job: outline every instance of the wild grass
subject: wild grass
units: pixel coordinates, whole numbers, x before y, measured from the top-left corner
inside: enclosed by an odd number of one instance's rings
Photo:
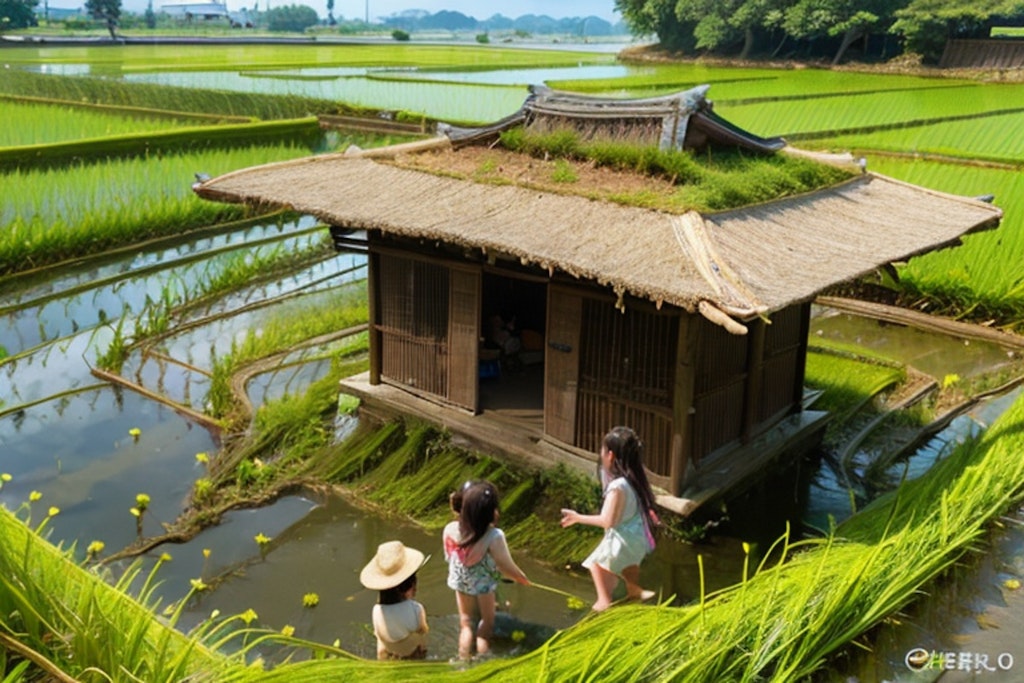
[[[568,131],[537,135],[518,127],[501,133],[501,142],[506,148],[539,157],[566,158],[591,162],[599,166],[662,177],[673,183],[677,189],[668,197],[618,197],[625,203],[671,207],[680,210],[717,211],[765,201],[834,184],[848,178],[851,174],[838,168],[784,155],[759,155],[732,150],[714,150],[699,155],[686,151],[666,151],[627,143],[596,140],[586,142],[574,132]]]
[[[213,175],[261,163],[304,156],[309,150],[291,145],[274,146],[114,161],[57,170],[10,172],[0,176],[6,199],[0,207],[0,275],[40,266],[159,236],[184,233],[188,229],[241,218],[248,212],[242,207],[202,201],[190,190],[198,171]]]

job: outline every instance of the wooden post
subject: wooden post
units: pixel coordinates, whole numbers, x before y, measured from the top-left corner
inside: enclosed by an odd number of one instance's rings
[[[670,491],[672,495],[679,495],[683,488],[687,468],[691,461],[696,464],[692,451],[693,441],[693,412],[699,325],[699,320],[692,314],[681,312],[679,321],[675,381],[673,393],[673,426],[672,449],[670,467]]]
[[[380,255],[375,253],[371,247],[367,255],[368,308],[369,328],[368,334],[369,340],[369,385],[379,385],[381,380],[381,337],[378,327],[380,323],[379,314],[379,287],[378,278],[380,273],[379,262]]]
[[[747,443],[759,421],[757,416],[761,410],[764,375],[764,358],[766,343],[767,326],[763,320],[757,320],[747,327],[752,330],[749,339],[747,365],[747,379],[745,385],[744,411],[741,435],[741,443]]]

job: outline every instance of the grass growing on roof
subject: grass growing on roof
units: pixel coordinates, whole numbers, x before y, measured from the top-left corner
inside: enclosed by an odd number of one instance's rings
[[[762,155],[730,149],[708,151],[699,154],[686,151],[664,150],[622,142],[600,140],[586,141],[573,131],[561,131],[545,134],[532,134],[519,127],[501,133],[501,143],[508,149],[538,157],[552,157],[592,163],[604,167],[665,178],[675,185],[675,191],[668,195],[648,193],[627,196],[617,195],[613,199],[622,203],[674,211],[696,210],[713,212],[762,202],[835,184],[850,177],[849,171],[785,155]]]

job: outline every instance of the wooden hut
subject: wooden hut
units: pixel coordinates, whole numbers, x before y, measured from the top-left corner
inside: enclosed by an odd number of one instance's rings
[[[796,456],[820,439],[825,415],[803,408],[803,383],[811,300],[824,289],[911,256],[957,243],[965,233],[998,225],[1001,210],[981,201],[939,193],[871,173],[857,173],[845,182],[813,192],[715,214],[675,214],[544,189],[530,183],[481,183],[452,173],[453,160],[469,149],[436,152],[432,171],[406,152],[477,142],[512,123],[549,126],[560,116],[578,130],[620,138],[637,133],[669,145],[736,144],[768,154],[785,143],[755,137],[712,115],[700,92],[695,96],[614,104],[593,98],[561,97],[537,90],[515,116],[482,129],[450,129],[439,139],[367,153],[326,155],[238,171],[197,185],[196,192],[208,199],[278,205],[314,215],[330,224],[340,246],[356,240],[369,251],[370,372],[345,382],[346,391],[432,419],[490,449],[539,462],[592,462],[603,435],[614,424],[632,425],[646,442],[646,460],[653,482],[667,493],[661,501],[684,515],[704,501],[738,491],[786,456]],[[505,349],[494,337],[492,321],[515,318],[518,347]],[[515,164],[511,156],[498,158],[497,164]]]

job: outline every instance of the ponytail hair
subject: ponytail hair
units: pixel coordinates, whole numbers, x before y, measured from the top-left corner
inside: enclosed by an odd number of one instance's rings
[[[618,426],[610,430],[603,439],[603,446],[614,455],[611,466],[613,475],[624,477],[635,491],[642,510],[644,523],[649,531],[657,518],[654,495],[645,473],[643,462],[643,443],[630,427]]]
[[[459,523],[460,536],[463,540],[458,545],[463,548],[469,547],[482,538],[494,522],[498,506],[498,492],[490,482],[483,481],[474,484],[463,491]]]

